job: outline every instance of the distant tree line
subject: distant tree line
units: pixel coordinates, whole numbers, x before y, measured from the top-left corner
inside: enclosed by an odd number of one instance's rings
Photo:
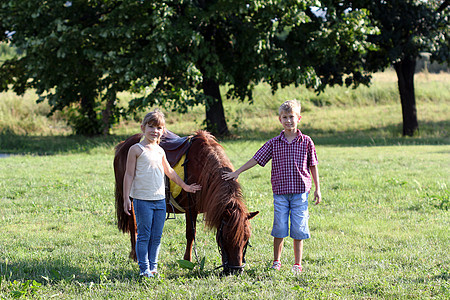
[[[430,61],[430,53],[427,53],[422,55],[417,59],[415,73],[422,72],[437,73],[446,72],[446,73],[450,72],[450,65],[447,63],[439,63],[435,61],[433,62]]]

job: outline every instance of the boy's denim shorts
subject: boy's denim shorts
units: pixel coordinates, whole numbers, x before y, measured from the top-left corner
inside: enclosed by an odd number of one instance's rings
[[[274,217],[273,228],[271,234],[273,237],[280,238],[284,238],[288,236],[289,232],[289,218],[290,220],[290,237],[294,239],[301,240],[310,238],[310,234],[308,224],[309,215],[308,210],[308,193],[303,193],[301,194],[288,194],[280,195],[274,194]]]

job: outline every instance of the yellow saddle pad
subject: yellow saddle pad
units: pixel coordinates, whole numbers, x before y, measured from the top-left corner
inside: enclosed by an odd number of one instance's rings
[[[183,164],[184,164],[186,157],[185,153],[173,168],[174,170],[183,181],[185,179],[184,168]],[[170,182],[170,191],[174,200],[181,192],[182,188],[174,182],[171,179]]]

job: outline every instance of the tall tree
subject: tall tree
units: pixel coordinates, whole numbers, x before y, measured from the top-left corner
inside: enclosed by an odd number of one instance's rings
[[[345,5],[354,10],[367,10],[371,22],[379,28],[379,33],[368,35],[369,40],[377,47],[369,50],[366,57],[366,69],[372,72],[385,69],[389,65],[393,66],[397,74],[399,91],[402,109],[403,121],[403,135],[412,136],[419,129],[414,89],[414,76],[416,60],[421,52],[428,52],[432,54],[431,59],[440,62],[450,62],[449,42],[450,32],[448,8],[448,1],[436,0],[423,1],[419,0],[397,0],[387,1],[353,0],[346,1]]]
[[[69,107],[73,113],[71,119],[77,131],[84,134],[108,133],[110,125],[126,112],[117,105],[116,96],[118,92],[126,90],[145,92],[144,96],[129,102],[128,113],[156,105],[186,112],[191,105],[206,104],[206,127],[215,134],[226,135],[228,130],[219,87],[226,87],[226,97],[251,101],[253,86],[263,80],[271,84],[273,90],[291,84],[302,84],[320,91],[327,85],[340,84],[355,85],[368,82],[369,76],[363,70],[363,60],[356,59],[369,44],[360,37],[367,29],[364,21],[365,11],[345,11],[341,5],[333,6],[335,1],[323,1],[327,17],[315,15],[313,7],[322,5],[320,1],[309,0],[297,1],[276,0],[272,1],[210,0],[185,1],[181,0],[142,1],[138,0],[123,1],[115,0],[71,1],[48,0],[44,1],[6,0],[0,4],[0,29],[16,32],[10,41],[25,54],[8,61],[0,67],[0,89],[12,88],[22,94],[27,88],[36,88],[41,101],[48,100],[54,111]]]

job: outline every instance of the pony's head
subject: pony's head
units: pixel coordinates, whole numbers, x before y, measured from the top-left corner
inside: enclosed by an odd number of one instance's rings
[[[248,246],[251,233],[249,220],[258,214],[258,210],[257,212],[247,213],[245,215],[231,214],[223,219],[221,225],[217,231],[216,238],[219,249],[222,259],[223,274],[225,275],[242,273],[246,263],[245,258],[247,247]],[[242,233],[237,235],[237,231]]]

